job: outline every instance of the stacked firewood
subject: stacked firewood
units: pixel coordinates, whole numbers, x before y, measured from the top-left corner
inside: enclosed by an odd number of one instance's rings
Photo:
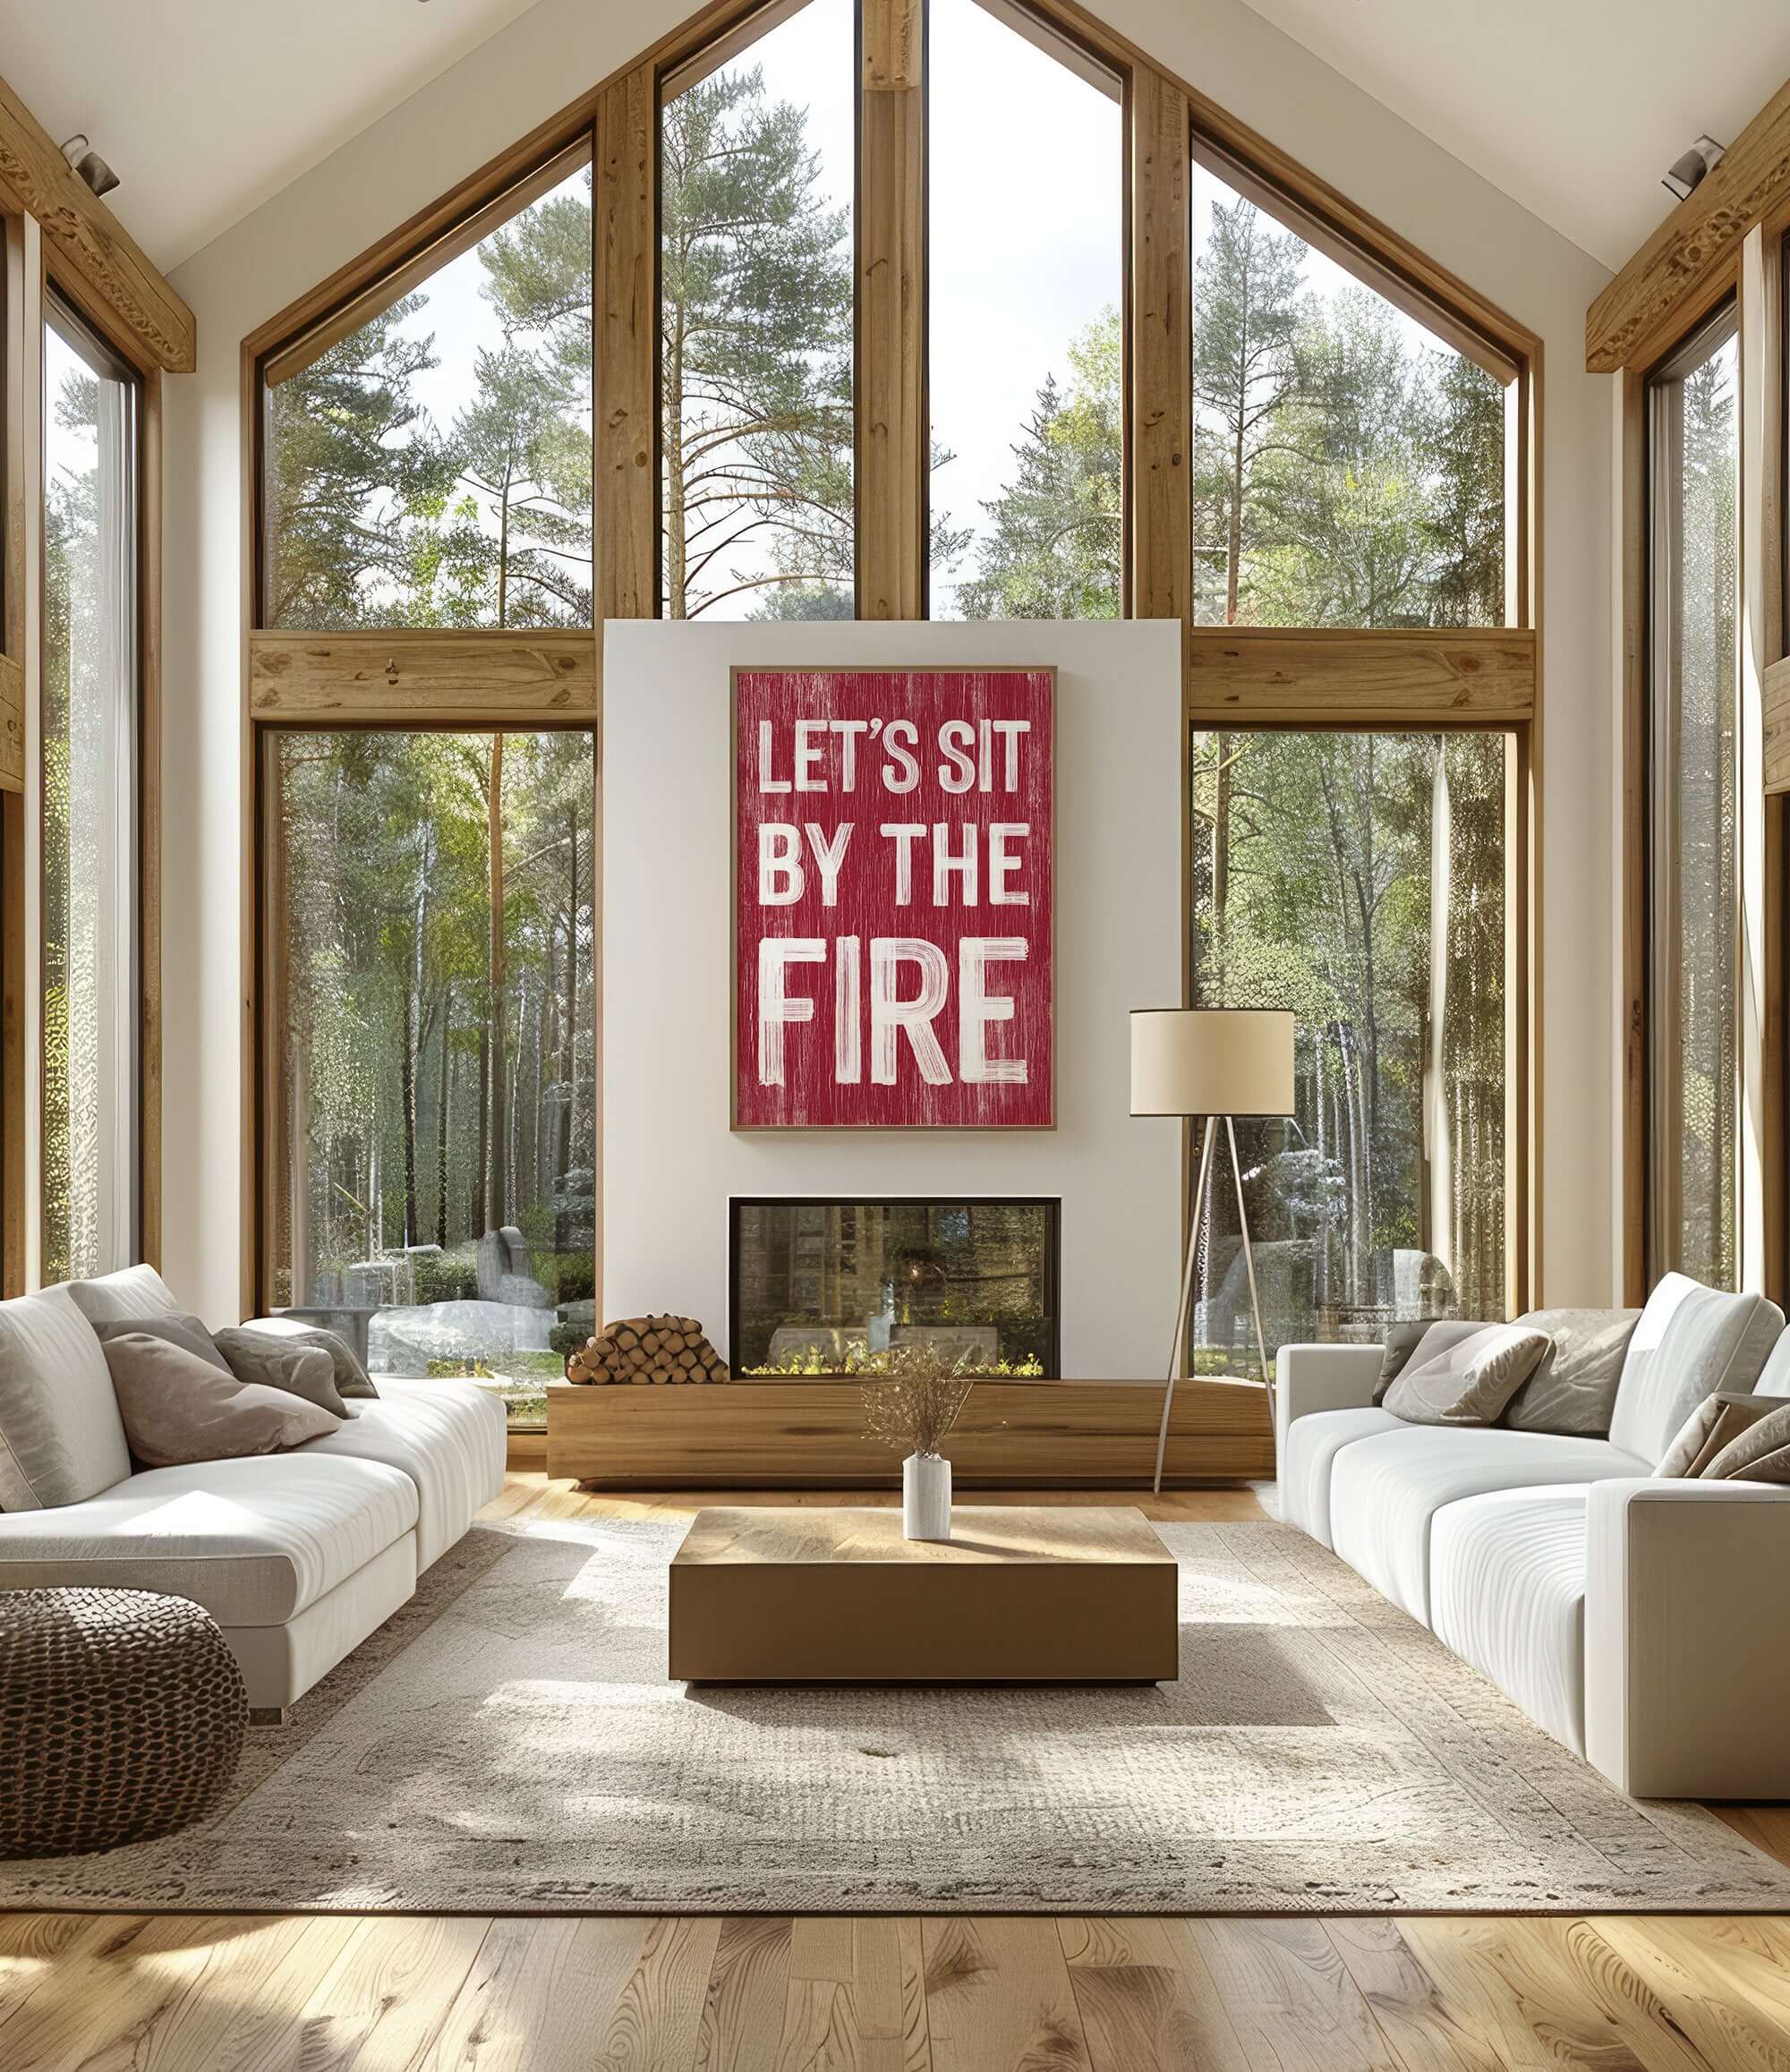
[[[567,1359],[567,1379],[576,1384],[698,1384],[728,1381],[729,1369],[708,1340],[697,1320],[667,1314],[613,1322]]]

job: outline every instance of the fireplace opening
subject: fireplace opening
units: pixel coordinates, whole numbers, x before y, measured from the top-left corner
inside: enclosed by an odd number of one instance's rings
[[[1058,1300],[1060,1203],[1050,1198],[735,1198],[730,1201],[729,1340],[732,1370],[738,1376],[847,1374],[891,1346],[919,1342],[980,1373],[1056,1377],[1061,1374]]]

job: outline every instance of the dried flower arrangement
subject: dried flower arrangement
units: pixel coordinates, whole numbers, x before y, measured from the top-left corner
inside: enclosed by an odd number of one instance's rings
[[[932,1344],[916,1343],[898,1345],[867,1361],[861,1374],[866,1435],[904,1454],[933,1455],[956,1422],[977,1377],[962,1360],[949,1363]]]

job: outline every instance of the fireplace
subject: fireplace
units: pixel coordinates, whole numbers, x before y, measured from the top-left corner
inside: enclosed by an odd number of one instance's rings
[[[1050,1198],[734,1198],[729,1202],[729,1357],[736,1375],[848,1373],[892,1344],[926,1343],[977,1371],[1055,1378],[1060,1374],[1059,1291],[1060,1202]]]

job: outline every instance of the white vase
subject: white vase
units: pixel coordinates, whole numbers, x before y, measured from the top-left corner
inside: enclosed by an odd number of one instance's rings
[[[937,1454],[908,1455],[903,1462],[903,1537],[911,1539],[948,1541],[950,1538],[951,1466],[949,1459]]]

